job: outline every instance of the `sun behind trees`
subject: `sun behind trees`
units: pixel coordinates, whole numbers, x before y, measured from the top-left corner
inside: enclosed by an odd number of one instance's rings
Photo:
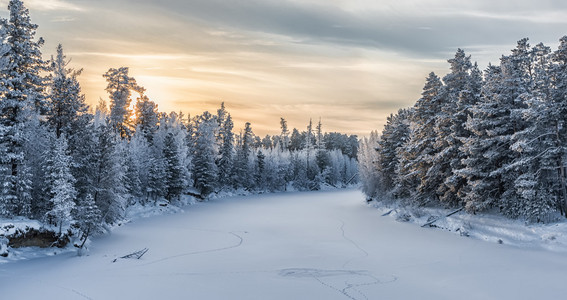
[[[540,43],[531,48],[527,39],[520,40],[511,54],[502,57],[499,66],[489,65],[483,75],[460,48],[453,59],[448,60],[451,72],[441,79],[433,73],[428,76],[420,98],[411,109],[403,109],[389,117],[380,138],[376,132],[363,142],[360,152],[361,175],[365,193],[371,197],[379,198],[386,194],[409,206],[439,205],[464,208],[472,213],[493,209],[512,218],[522,217],[532,221],[542,222],[555,218],[559,214],[567,216],[566,162],[567,150],[567,36],[561,38],[559,48],[554,51]]]
[[[28,217],[55,226],[59,234],[75,236],[81,248],[90,234],[101,231],[104,226],[122,221],[128,206],[135,204],[149,205],[180,201],[189,194],[205,199],[210,193],[227,192],[259,193],[292,190],[315,190],[327,187],[341,187],[350,182],[357,170],[357,137],[336,133],[323,133],[320,122],[315,136],[310,123],[306,132],[294,129],[290,138],[285,120],[281,118],[282,134],[260,138],[254,134],[250,122],[239,135],[234,133],[232,117],[222,103],[216,114],[207,112],[190,118],[181,113],[159,113],[157,104],[146,96],[126,67],[112,68],[103,75],[108,84],[109,108],[103,99],[92,114],[77,79],[81,72],[67,67],[69,63],[60,44],[56,50],[56,56],[46,63],[41,57],[42,38],[35,40],[36,25],[31,23],[28,11],[20,0],[10,0],[10,18],[0,20],[0,80],[0,217]],[[132,112],[132,97],[138,96]]]

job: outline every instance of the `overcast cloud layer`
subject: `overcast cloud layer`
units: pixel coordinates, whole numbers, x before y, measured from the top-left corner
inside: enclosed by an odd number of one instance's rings
[[[279,117],[285,117],[292,127],[304,129],[310,117],[317,119],[321,116],[325,131],[340,131],[365,135],[371,130],[381,130],[387,115],[400,108],[412,105],[419,96],[426,76],[432,70],[443,76],[448,70],[447,59],[452,57],[457,48],[462,48],[484,68],[490,61],[498,64],[498,58],[514,47],[517,40],[528,36],[532,44],[543,42],[555,49],[559,38],[567,33],[567,1],[467,1],[445,0],[431,1],[403,0],[359,1],[337,0],[159,0],[98,0],[23,0],[30,9],[33,21],[40,25],[39,33],[47,42],[43,51],[46,57],[54,52],[57,43],[62,43],[74,67],[85,69],[81,81],[89,102],[94,105],[100,97],[107,98],[102,74],[111,67],[129,66],[132,74],[163,111],[180,110],[194,115],[217,107],[224,100],[241,128],[244,121],[251,121],[256,134],[278,133]],[[6,8],[8,1],[2,0],[0,4]]]

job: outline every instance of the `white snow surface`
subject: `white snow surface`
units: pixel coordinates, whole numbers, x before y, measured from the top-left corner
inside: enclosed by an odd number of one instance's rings
[[[550,252],[534,242],[512,245],[511,239],[502,238],[503,244],[493,240],[486,241],[432,228],[423,228],[407,222],[399,222],[392,216],[380,216],[384,212],[367,205],[361,192],[352,189],[311,193],[287,193],[229,197],[195,204],[177,213],[140,219],[114,229],[111,234],[94,240],[86,257],[64,252],[54,256],[0,264],[0,299],[311,299],[563,299],[567,291],[567,253],[559,247]],[[543,244],[559,240],[566,235],[565,227],[558,223],[555,240],[542,235]],[[149,247],[148,252],[139,259],[122,259],[118,257]],[[515,232],[513,221],[503,232]],[[478,231],[488,236],[489,230],[478,227]],[[477,225],[471,225],[470,234]]]

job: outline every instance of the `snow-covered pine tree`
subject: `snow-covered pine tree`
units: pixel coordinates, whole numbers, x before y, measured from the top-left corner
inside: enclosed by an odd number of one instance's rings
[[[59,227],[59,235],[61,235],[63,228],[68,228],[73,221],[72,211],[75,206],[76,191],[74,186],[75,180],[71,173],[70,167],[72,162],[71,158],[67,153],[67,140],[64,134],[55,140],[48,159],[47,164],[46,180],[48,183],[48,189],[50,196],[51,207],[46,216],[48,220],[52,220],[55,225]]]
[[[460,150],[467,156],[463,161],[464,168],[459,171],[461,176],[465,176],[467,183],[467,194],[464,199],[466,210],[473,213],[488,209],[498,204],[501,196],[507,188],[503,181],[501,169],[504,163],[511,161],[511,154],[509,148],[509,138],[513,131],[513,127],[510,121],[510,113],[513,108],[513,101],[501,94],[503,78],[502,70],[499,66],[489,65],[485,72],[485,81],[480,101],[470,109],[472,114],[465,125],[467,129],[473,133],[470,137],[464,140]]]
[[[195,143],[193,147],[192,172],[194,183],[194,187],[199,191],[201,195],[205,197],[214,192],[217,186],[217,176],[218,172],[215,162],[218,152],[216,142],[216,132],[218,129],[218,124],[215,117],[206,111],[196,119],[196,128],[194,141]]]
[[[415,103],[410,119],[409,137],[403,151],[400,151],[400,161],[398,165],[398,184],[396,188],[397,194],[403,197],[409,197],[414,205],[421,205],[433,200],[437,202],[436,188],[428,185],[427,175],[432,166],[433,156],[435,155],[434,146],[436,137],[435,132],[435,124],[437,116],[440,112],[441,108],[438,97],[440,95],[443,84],[439,78],[435,73],[431,72],[428,76],[422,92],[422,97]]]
[[[267,187],[266,172],[266,163],[265,161],[266,157],[263,152],[262,149],[258,149],[256,156],[256,161],[254,173],[254,179],[256,187],[256,190],[261,191],[266,191]]]
[[[274,146],[272,138],[270,135],[266,135],[263,139],[262,137],[261,146],[264,149],[272,149]],[[277,145],[279,144],[279,140],[276,144]],[[280,149],[281,151],[281,148]]]
[[[98,151],[97,146],[97,140],[93,114],[86,113],[78,116],[68,137],[69,152],[73,159],[72,160],[71,170],[73,175],[76,180],[75,186],[77,193],[77,199],[83,199],[88,195],[92,196],[95,192],[94,185],[97,170],[96,163],[96,159]]]
[[[253,149],[254,134],[253,134],[251,125],[248,121],[245,125],[244,132],[241,140],[240,147],[237,148],[236,155],[233,168],[233,179],[236,184],[236,188],[243,188],[249,190],[254,187],[253,168],[250,163]]]
[[[78,119],[80,115],[87,113],[88,107],[85,102],[85,97],[81,93],[81,88],[77,78],[81,73],[82,69],[77,71],[66,68],[69,62],[63,52],[63,48],[60,43],[57,48],[57,53],[55,58],[52,57],[51,64],[52,79],[49,86],[47,118],[50,125],[55,131],[57,139],[63,134],[70,136],[77,127]]]
[[[107,223],[112,224],[120,220],[123,216],[127,201],[126,195],[127,191],[125,185],[125,174],[126,172],[124,158],[122,151],[126,151],[124,146],[119,139],[116,132],[108,119],[104,120],[95,120],[95,124],[99,124],[95,127],[96,139],[96,152],[93,157],[94,161],[95,174],[93,179],[93,199],[103,215],[102,221]]]
[[[291,155],[291,167],[293,171],[292,173],[293,175],[291,179],[293,186],[296,190],[303,191],[310,190],[310,181],[307,175],[307,159],[305,151],[294,151]]]
[[[222,189],[232,187],[234,183],[231,174],[233,166],[234,154],[235,151],[234,146],[234,135],[232,131],[234,126],[231,115],[227,114],[225,120],[220,128],[222,139],[219,151],[219,157],[217,161],[219,187]]]
[[[289,132],[287,122],[283,117],[280,120],[280,125],[281,129],[280,138],[279,143],[280,141],[280,147],[281,151],[284,151],[288,149],[290,143]]]
[[[137,85],[136,81],[133,77],[129,77],[129,68],[125,67],[121,67],[117,69],[111,68],[102,76],[106,79],[107,83],[106,91],[110,94],[110,124],[115,131],[123,138],[130,138],[133,130],[133,125],[130,118],[132,113],[129,108],[131,101],[131,96],[132,90],[141,94],[144,92],[144,88]]]
[[[380,184],[382,180],[380,177],[379,166],[379,161],[380,157],[378,154],[378,147],[379,135],[377,131],[372,131],[369,137],[365,137],[361,139],[358,154],[358,172],[361,179],[362,187],[362,191],[369,197],[373,198],[377,196],[379,192],[384,192],[381,188]]]
[[[4,203],[0,213],[7,215],[23,214],[19,209],[28,206],[31,183],[29,176],[29,169],[26,165],[23,146],[24,142],[23,123],[34,114],[44,111],[44,93],[45,80],[40,73],[45,70],[45,64],[42,59],[40,49],[43,44],[43,39],[35,40],[37,25],[32,24],[28,9],[18,0],[11,0],[8,5],[9,13],[9,19],[0,19],[2,51],[3,55],[1,62],[0,77],[0,128],[2,132],[0,136],[0,144],[3,154],[0,158],[0,168],[5,170],[0,173],[2,185],[0,192],[0,203]],[[22,212],[26,214],[27,208]]]
[[[152,159],[152,148],[146,138],[142,130],[136,130],[129,143],[128,144],[128,148],[129,168],[135,168],[136,174],[129,170],[127,176],[137,176],[137,178],[127,179],[131,182],[139,184],[139,191],[140,195],[136,195],[139,199],[140,203],[145,204],[148,202],[150,196],[148,192],[149,190],[149,176]]]
[[[185,182],[184,177],[185,173],[183,168],[178,145],[175,139],[174,133],[170,132],[166,136],[164,141],[163,156],[165,161],[166,167],[165,173],[167,189],[165,197],[168,201],[179,200],[182,192],[185,186]]]
[[[124,186],[127,192],[128,204],[134,203],[144,196],[144,193],[141,180],[140,179],[140,169],[138,168],[141,162],[135,161],[135,157],[131,155],[130,147],[129,143],[123,147],[128,148],[120,154],[124,155],[122,160],[123,160],[125,164]]]
[[[557,163],[558,168],[556,171],[558,175],[558,183],[561,193],[560,201],[557,204],[559,210],[567,217],[567,168],[566,164],[567,151],[566,147],[567,141],[567,36],[562,36],[558,49],[552,53],[551,57],[553,64],[548,71],[553,87],[550,92],[550,96],[552,103],[552,117],[555,121],[555,129],[557,145],[560,149]]]
[[[511,150],[518,152],[518,157],[508,166],[508,170],[513,168],[518,177],[513,182],[516,193],[516,200],[506,202],[506,213],[513,217],[524,217],[532,221],[545,221],[551,212],[555,211],[557,202],[561,197],[557,169],[557,163],[560,159],[560,148],[556,144],[554,128],[549,124],[554,119],[550,117],[551,111],[548,101],[540,96],[534,96],[529,93],[525,93],[519,97],[529,97],[522,101],[528,105],[520,112],[527,124],[525,129],[515,133],[512,138]]]
[[[81,244],[76,246],[80,248],[79,249],[83,248],[89,236],[97,232],[101,229],[101,213],[96,204],[92,196],[89,194],[84,198],[79,200],[77,205],[74,211],[74,217],[77,223],[78,227],[81,232],[80,238]]]
[[[135,118],[136,131],[141,131],[147,142],[151,145],[153,141],[153,137],[158,129],[159,122],[159,118],[158,107],[156,103],[152,101],[145,95],[141,95],[137,100],[135,108],[135,112],[136,120]]]
[[[503,186],[508,187],[504,193],[500,196],[500,206],[504,214],[509,216],[516,217],[520,216],[521,208],[519,208],[518,191],[523,190],[527,187],[524,181],[527,177],[522,176],[526,166],[522,151],[518,151],[517,142],[521,143],[522,137],[522,133],[531,126],[530,122],[524,114],[529,107],[529,102],[535,97],[533,86],[534,82],[533,55],[533,51],[530,46],[527,37],[518,41],[517,45],[510,55],[501,57],[501,66],[503,75],[502,88],[499,92],[509,101],[511,101],[511,108],[509,113],[510,135],[506,136],[508,145],[510,158],[504,162],[502,169],[498,170],[502,177],[504,182]]]
[[[291,135],[290,140],[289,150],[291,151],[295,151],[303,149],[305,145],[305,137],[295,128],[294,128]]]
[[[463,127],[469,114],[468,110],[470,105],[468,102],[476,102],[474,92],[469,93],[469,88],[471,85],[471,71],[473,66],[470,60],[470,56],[466,56],[462,49],[458,49],[454,58],[447,60],[451,66],[451,72],[443,78],[444,85],[441,93],[439,97],[441,110],[436,121],[435,128],[436,138],[434,151],[435,155],[431,163],[432,167],[428,173],[427,185],[433,188],[435,188],[441,202],[449,206],[458,206],[463,204],[463,196],[460,191],[464,183],[463,177],[457,175],[455,172],[463,167],[459,164],[463,158],[459,149],[462,144],[461,139],[467,137],[468,133]]]
[[[467,157],[466,152],[461,149],[466,141],[475,135],[471,131],[466,128],[466,122],[471,118],[474,105],[480,101],[483,81],[482,74],[475,62],[468,72],[468,76],[464,88],[460,92],[457,99],[456,107],[451,130],[451,139],[455,140],[457,152],[455,151],[450,164],[452,171],[450,176],[446,178],[443,186],[447,192],[440,199],[447,203],[453,202],[456,205],[462,206],[465,205],[465,199],[469,192],[469,187],[467,183],[467,176],[461,173],[461,170],[466,170],[467,166],[463,162]],[[451,201],[446,201],[449,199],[455,199]]]
[[[22,131],[25,137],[23,139],[24,142],[22,147],[25,159],[22,169],[27,171],[30,176],[28,178],[31,183],[30,188],[29,200],[21,199],[20,203],[24,203],[22,207],[24,211],[30,211],[24,215],[41,220],[44,218],[49,206],[50,199],[47,192],[45,167],[47,159],[51,156],[49,149],[53,146],[54,138],[48,127],[37,118],[30,118],[24,124]]]
[[[166,175],[166,163],[163,157],[163,152],[160,153],[156,146],[154,148],[149,161],[148,162],[149,166],[148,175],[148,182],[145,190],[147,199],[151,199],[155,201],[162,197],[166,196],[167,187],[165,173]]]
[[[406,143],[409,136],[409,118],[411,117],[412,111],[408,109],[401,109],[395,114],[391,114],[388,118],[383,130],[379,144],[378,150],[380,154],[380,169],[382,181],[381,186],[387,191],[392,191],[398,182],[398,175],[399,153],[404,150],[402,148]]]

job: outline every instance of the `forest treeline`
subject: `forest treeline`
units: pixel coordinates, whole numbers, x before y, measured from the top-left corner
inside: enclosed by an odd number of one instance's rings
[[[381,135],[376,132],[362,142],[359,157],[364,191],[367,195],[378,199],[386,195],[407,206],[441,205],[451,207],[461,207],[472,213],[493,210],[513,218],[521,217],[533,221],[545,221],[567,211],[566,167],[567,142],[567,36],[560,39],[559,49],[553,51],[541,43],[531,47],[527,38],[520,40],[510,54],[502,56],[499,65],[489,65],[483,73],[460,48],[449,61],[450,72],[442,78],[431,72],[426,80],[421,97],[412,108],[402,109],[389,117]]]
[[[325,185],[339,187],[351,181],[356,183],[358,137],[339,133],[323,133],[321,121],[314,128],[311,120],[305,130],[288,130],[286,119],[280,118],[281,133],[273,136],[257,137],[248,122],[240,133],[235,133],[232,118],[223,103],[216,112],[189,117],[181,113],[159,113],[157,104],[148,98],[126,67],[112,68],[103,75],[107,82],[108,104],[102,100],[94,110],[87,105],[78,80],[81,70],[70,69],[61,44],[56,50],[56,55],[49,60],[43,60],[41,50],[43,39],[35,39],[37,26],[31,22],[29,12],[20,0],[10,0],[9,5],[9,18],[0,21],[0,217],[22,216],[56,225],[61,233],[71,228],[81,233],[83,240],[106,224],[112,224],[122,219],[127,206],[136,203],[145,204],[166,201],[178,201],[184,193],[205,198],[211,193],[244,190],[252,192],[268,192],[292,190],[316,190]],[[129,108],[136,97],[133,111]]]

